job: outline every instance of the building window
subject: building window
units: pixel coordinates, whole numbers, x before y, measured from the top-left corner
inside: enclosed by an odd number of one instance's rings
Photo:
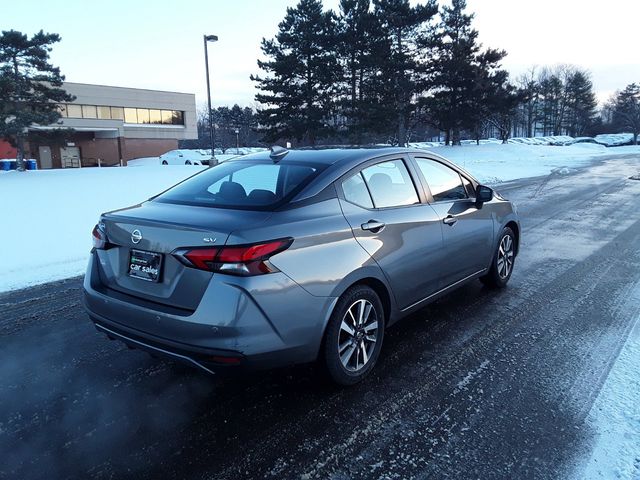
[[[161,111],[162,119],[162,123],[165,124],[172,124],[172,111],[164,110]]]
[[[173,111],[172,114],[172,124],[177,125],[184,125],[183,112],[181,111]]]
[[[83,118],[92,119],[96,119],[97,117],[97,107],[94,105],[82,105],[82,116]]]
[[[73,104],[59,104],[60,112],[63,117],[74,118],[113,120],[122,120],[126,123],[135,124],[153,124],[176,125],[184,125],[184,112],[182,111],[127,107],[102,106]]]
[[[149,109],[143,108],[137,108],[137,123],[144,124],[149,124],[150,122],[150,118]]]
[[[136,108],[124,108],[124,121],[127,123],[134,123],[132,124],[138,123]]]
[[[111,118],[115,120],[124,120],[124,108],[122,107],[111,107]]]
[[[68,104],[67,107],[68,117],[71,118],[82,118],[82,109],[81,105],[73,104]]]
[[[155,124],[161,124],[162,122],[161,111],[158,109],[150,109],[149,112],[149,116],[150,122],[148,123]]]
[[[101,119],[111,119],[111,108],[108,106],[98,106],[97,109],[98,118]]]

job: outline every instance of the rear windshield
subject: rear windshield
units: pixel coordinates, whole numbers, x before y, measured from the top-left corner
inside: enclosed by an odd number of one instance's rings
[[[286,201],[296,194],[318,174],[320,166],[305,164],[279,164],[271,162],[261,163],[240,160],[221,164],[192,177],[154,198],[155,201],[188,205],[250,209],[270,209]]]

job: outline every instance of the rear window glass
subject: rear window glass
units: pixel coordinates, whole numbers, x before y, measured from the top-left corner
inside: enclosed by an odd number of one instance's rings
[[[252,209],[267,209],[280,203],[297,193],[319,173],[318,165],[296,164],[254,163],[243,161],[236,161],[218,165],[188,179],[165,192],[154,199],[156,201],[189,205]]]

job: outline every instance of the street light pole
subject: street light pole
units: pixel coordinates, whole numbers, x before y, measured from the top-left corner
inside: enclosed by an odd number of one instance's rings
[[[203,35],[204,45],[205,58],[206,74],[207,88],[208,106],[208,118],[210,139],[211,151],[211,159],[210,163],[217,165],[217,160],[215,156],[215,146],[213,125],[211,101],[210,80],[209,70],[208,51],[208,43],[209,41],[213,42],[218,41],[218,37],[215,35]]]

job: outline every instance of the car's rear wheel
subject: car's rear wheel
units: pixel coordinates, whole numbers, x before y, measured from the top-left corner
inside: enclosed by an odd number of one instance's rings
[[[506,286],[512,274],[515,260],[515,234],[511,228],[505,227],[502,232],[497,244],[497,248],[492,261],[491,267],[487,275],[479,278],[486,285],[495,288],[502,288]]]
[[[381,349],[384,336],[385,319],[382,303],[374,290],[365,285],[357,285],[347,290],[339,299],[329,321],[325,334],[322,358],[326,371],[331,379],[341,385],[352,385],[357,383],[367,376],[376,364]]]

